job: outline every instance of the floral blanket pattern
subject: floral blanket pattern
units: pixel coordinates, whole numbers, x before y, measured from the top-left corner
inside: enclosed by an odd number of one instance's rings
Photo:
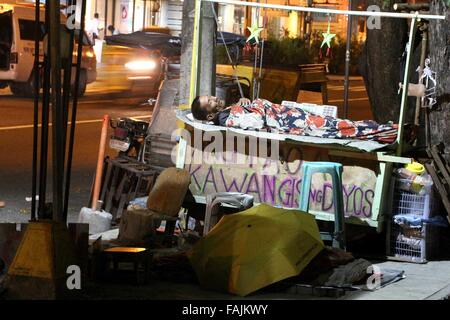
[[[262,99],[257,99],[250,103],[230,106],[230,114],[226,121],[226,126],[238,128],[256,130],[267,129],[273,132],[328,138],[340,138],[349,139],[371,140],[383,143],[393,143],[397,136],[398,125],[390,123],[381,125],[374,121],[370,120],[353,121],[345,119],[341,119],[325,116],[315,115],[299,108],[284,106]]]

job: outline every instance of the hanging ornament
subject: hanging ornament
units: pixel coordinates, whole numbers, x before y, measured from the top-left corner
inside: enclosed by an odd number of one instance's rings
[[[250,32],[250,36],[248,38],[246,42],[248,42],[253,39],[255,39],[255,41],[258,45],[259,43],[259,35],[263,28],[260,28],[256,22],[253,22],[251,27],[247,27],[247,28]]]
[[[436,96],[436,88],[437,84],[436,77],[436,72],[430,68],[431,59],[426,57],[425,62],[425,66],[423,70],[422,74],[419,80],[419,83],[423,83],[426,89],[425,94],[423,98],[423,106],[426,107],[431,108],[437,103]],[[420,72],[420,65],[416,71]]]
[[[331,48],[331,40],[337,35],[335,34],[330,33],[331,25],[331,16],[329,15],[328,25],[327,28],[327,32],[323,33],[322,34],[324,39],[323,40],[320,48],[321,48],[325,45],[327,45],[327,50],[326,54],[327,58],[330,54]]]

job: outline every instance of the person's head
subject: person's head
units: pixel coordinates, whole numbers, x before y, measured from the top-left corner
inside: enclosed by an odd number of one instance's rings
[[[99,14],[97,13],[95,13],[94,16],[94,18],[98,19],[99,18]]]
[[[218,112],[222,111],[225,107],[225,101],[221,99],[214,96],[197,96],[193,101],[191,106],[191,110],[193,115],[195,119],[200,120],[205,120],[212,121],[216,116]]]
[[[112,25],[110,25],[107,27],[108,31],[113,32],[114,32],[115,29],[114,28]]]

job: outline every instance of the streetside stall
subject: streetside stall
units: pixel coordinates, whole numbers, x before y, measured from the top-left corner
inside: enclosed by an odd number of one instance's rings
[[[365,141],[350,139],[336,139],[245,130],[207,124],[195,120],[190,113],[189,106],[181,106],[176,115],[185,130],[181,135],[177,153],[177,167],[189,170],[193,178],[191,189],[200,202],[205,195],[213,192],[236,191],[255,195],[255,202],[263,202],[278,206],[290,208],[298,208],[299,185],[302,178],[299,170],[303,161],[334,161],[344,165],[343,182],[344,203],[346,222],[368,225],[382,232],[385,215],[390,214],[391,196],[391,177],[394,166],[413,163],[413,158],[402,156],[406,146],[404,141],[406,112],[413,40],[419,19],[444,19],[444,16],[413,13],[350,11],[256,3],[230,0],[196,0],[190,92],[190,105],[199,92],[199,78],[201,74],[201,52],[200,11],[202,6],[216,3],[294,11],[369,17],[384,17],[411,20],[401,99],[401,105],[395,142],[387,145],[372,141]],[[267,140],[280,145],[280,153],[270,159],[277,169],[269,174],[260,169],[267,166],[263,159],[252,162],[253,152],[246,161],[247,165],[233,165],[229,162],[216,164],[202,164],[190,162],[194,157],[195,152],[207,153],[215,150],[219,145],[215,139],[213,143],[194,144],[194,140],[209,141],[220,133],[248,138],[246,151],[250,150],[256,140]],[[317,220],[334,221],[336,217],[328,212],[332,209],[330,183],[322,175],[314,178],[310,198],[310,213],[314,214]],[[201,157],[205,159],[205,153]]]

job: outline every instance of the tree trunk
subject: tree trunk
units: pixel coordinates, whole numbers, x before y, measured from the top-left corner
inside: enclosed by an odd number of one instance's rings
[[[436,14],[446,15],[446,20],[431,20],[429,27],[431,69],[437,72],[437,103],[430,114],[430,122],[431,144],[438,144],[442,142],[445,146],[445,158],[450,162],[450,2],[443,0],[432,0],[430,9],[431,13]]]
[[[407,20],[403,19],[397,19],[381,18],[381,29],[368,29],[366,43],[361,60],[361,72],[364,78],[367,92],[375,120],[381,123],[389,121],[397,122],[399,117],[400,104],[401,98],[398,92],[398,83],[403,81],[401,69],[404,68],[401,63],[401,58],[407,42]],[[366,6],[377,5],[383,11],[392,11],[393,4],[401,1],[389,0],[368,0]],[[412,109],[412,113],[408,112],[408,119],[412,118],[414,111]]]

